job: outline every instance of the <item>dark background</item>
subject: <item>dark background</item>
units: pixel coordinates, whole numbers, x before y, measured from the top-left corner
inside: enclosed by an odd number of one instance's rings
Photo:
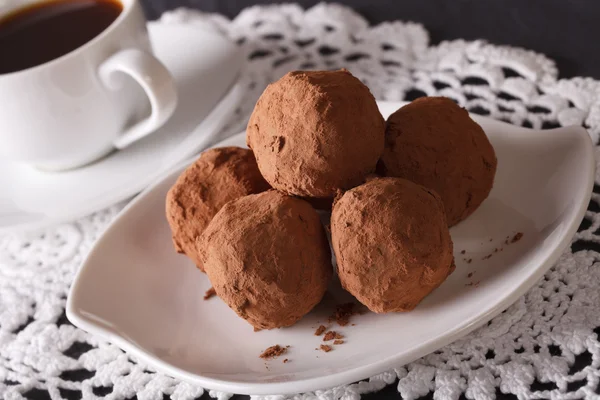
[[[338,2],[352,7],[374,24],[388,20],[408,20],[422,23],[430,33],[432,44],[449,39],[485,39],[494,44],[504,44],[523,47],[543,53],[557,62],[561,77],[584,76],[600,78],[600,23],[600,1],[596,0],[371,0],[342,0]],[[233,18],[245,7],[256,4],[282,3],[282,1],[222,0],[142,0],[149,18],[156,18],[164,11],[183,6],[210,12],[217,12]],[[312,0],[299,0],[295,2],[307,8],[320,2]]]

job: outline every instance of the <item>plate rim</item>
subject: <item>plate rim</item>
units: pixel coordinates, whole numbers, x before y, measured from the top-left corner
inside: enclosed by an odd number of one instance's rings
[[[153,367],[173,377],[210,389],[239,394],[258,395],[292,394],[323,390],[364,380],[398,366],[404,365],[451,343],[478,328],[506,309],[535,284],[550,267],[554,265],[569,244],[586,212],[593,190],[596,166],[593,143],[586,129],[579,126],[569,126],[542,131],[546,134],[555,134],[561,131],[572,131],[569,134],[584,142],[584,150],[588,168],[580,174],[587,185],[582,185],[574,197],[578,202],[573,206],[576,210],[556,246],[542,254],[543,259],[515,289],[487,311],[462,322],[449,333],[440,338],[433,338],[417,347],[400,354],[393,355],[369,364],[333,374],[286,382],[271,382],[267,383],[249,382],[239,382],[208,377],[195,374],[174,366],[152,355],[125,338],[99,325],[95,324],[93,320],[78,312],[74,299],[83,273],[89,266],[88,261],[126,213],[165,180],[185,167],[195,160],[196,156],[179,163],[159,176],[118,214],[94,245],[79,269],[68,294],[66,309],[67,318],[76,326],[90,333],[104,338],[137,357]],[[487,117],[477,116],[475,119],[530,131],[543,132],[540,130],[523,128]],[[222,147],[233,141],[246,132],[241,132],[210,147]],[[402,102],[377,101],[390,107],[406,103]]]

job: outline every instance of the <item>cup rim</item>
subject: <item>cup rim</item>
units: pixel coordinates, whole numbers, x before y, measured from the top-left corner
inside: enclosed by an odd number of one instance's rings
[[[7,77],[13,77],[42,69],[59,63],[76,56],[83,52],[105,38],[108,35],[128,16],[136,0],[117,0],[122,6],[122,10],[115,20],[106,28],[96,36],[87,42],[65,54],[53,59],[37,65],[16,71],[5,73],[0,73],[0,80]],[[44,0],[36,0],[26,5],[18,6],[11,10],[11,11],[0,16],[0,21],[8,14],[13,12],[17,12],[21,9],[32,4],[44,2]]]

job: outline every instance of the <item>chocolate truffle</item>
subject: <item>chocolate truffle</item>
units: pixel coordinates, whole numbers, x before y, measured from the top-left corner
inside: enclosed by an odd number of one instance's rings
[[[374,171],[384,145],[385,122],[378,109],[375,99],[366,86],[346,70],[333,71],[290,72],[278,81],[268,86],[259,99],[250,118],[247,130],[247,145],[254,150],[261,173],[271,186],[287,194],[310,198],[320,198],[321,202],[330,203],[337,190],[351,188],[362,183],[366,175]]]
[[[497,165],[497,161],[494,150],[482,128],[470,118],[467,112],[450,99],[442,97],[422,97],[399,109],[388,118],[386,132],[386,146],[380,163],[381,171],[384,175],[404,178],[432,189],[442,198],[449,225],[454,225],[466,218],[486,199],[492,188]]]
[[[166,200],[166,216],[172,232],[172,238],[175,249],[180,253],[186,254],[203,272],[204,269],[196,251],[195,241],[222,206],[233,199],[267,190],[270,186],[262,177],[259,171],[253,154],[251,150],[234,147],[227,147],[207,150],[179,176],[176,182],[168,192]]]
[[[377,178],[346,192],[334,203],[331,220],[332,245],[337,259],[338,275],[343,287],[372,311],[377,313],[410,311],[426,296],[441,284],[454,269],[453,247],[440,197],[431,190],[401,178]]]
[[[289,326],[295,323],[319,303],[325,292],[332,273],[330,248],[318,214],[306,201],[273,190],[258,194],[246,196],[228,203],[218,212],[197,242],[206,272],[218,296],[241,317],[257,329],[268,329]]]

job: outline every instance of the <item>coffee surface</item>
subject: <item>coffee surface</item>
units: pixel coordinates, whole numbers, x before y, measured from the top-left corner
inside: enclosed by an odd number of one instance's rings
[[[83,45],[97,36],[116,20],[123,8],[121,3],[117,0],[52,0],[33,4],[19,9],[7,15],[0,19],[0,74],[18,71],[36,66],[60,57]]]

